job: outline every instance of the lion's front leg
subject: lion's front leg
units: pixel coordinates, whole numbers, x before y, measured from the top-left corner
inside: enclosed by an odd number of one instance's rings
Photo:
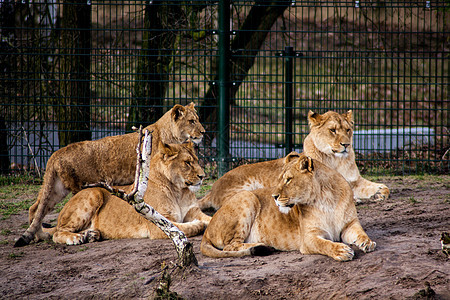
[[[389,196],[390,192],[388,187],[382,183],[378,183],[372,182],[361,177],[357,181],[351,184],[355,200],[363,200],[370,199],[378,201],[379,200],[387,200]]]
[[[71,245],[78,245],[86,243],[91,242],[99,241],[101,238],[100,232],[96,230],[85,230],[84,232],[78,233],[66,231],[57,231],[53,236],[53,241],[56,243]]]
[[[192,207],[186,214],[184,218],[184,222],[189,222],[194,220],[198,220],[202,221],[205,225],[206,226],[208,225],[211,219],[211,217],[202,212],[200,208],[198,207]]]
[[[306,236],[304,240],[304,244],[300,249],[303,254],[320,254],[328,256],[338,261],[348,261],[353,259],[354,253],[351,247],[343,243],[335,242],[324,238],[321,234],[317,234],[311,233]]]
[[[177,227],[188,237],[190,237],[202,234],[206,228],[207,224],[200,220],[194,220],[189,222],[183,223],[172,223]]]
[[[356,245],[358,248],[365,252],[371,252],[375,250],[376,244],[375,242],[371,240],[365,232],[357,219],[355,219],[346,226],[346,228],[342,231],[341,236],[342,240],[344,243]]]

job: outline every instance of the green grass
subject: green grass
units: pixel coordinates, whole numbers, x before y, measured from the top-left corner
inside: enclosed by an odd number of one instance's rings
[[[32,205],[33,201],[33,200],[29,199],[31,200],[26,200],[18,202],[19,203],[14,203],[3,201],[0,202],[0,214],[2,215],[1,220],[4,220],[10,217],[11,215],[16,214],[22,211],[23,210],[28,210],[31,205]]]
[[[40,186],[31,184],[12,184],[0,186],[0,219],[4,220],[10,217],[11,215],[20,213],[21,211],[28,210],[31,205],[35,202],[37,194],[39,190]]]
[[[9,235],[12,233],[11,230],[7,229],[4,229],[0,231],[0,235],[6,235],[4,236]]]
[[[197,192],[196,193],[196,197],[199,199],[203,197],[211,188],[213,183],[214,183],[214,180],[205,180],[202,185],[199,191]]]
[[[20,258],[24,256],[24,252],[16,252],[18,253],[13,252],[9,254],[8,257],[8,258],[12,259],[16,259]]]
[[[416,200],[414,196],[411,196],[409,199],[409,200],[413,205],[418,203],[419,201],[417,199]]]
[[[42,180],[31,174],[20,174],[22,175],[14,176],[10,176],[0,175],[0,189],[6,186],[18,184],[41,184]]]
[[[11,182],[7,185],[0,185],[0,219],[4,220],[8,218],[13,214],[17,214],[23,211],[27,211],[34,202],[36,201],[38,192],[42,185],[38,185],[30,183],[20,183],[16,184]],[[69,194],[64,200],[56,204],[54,209],[58,214],[73,194]],[[23,182],[22,180],[19,182]]]

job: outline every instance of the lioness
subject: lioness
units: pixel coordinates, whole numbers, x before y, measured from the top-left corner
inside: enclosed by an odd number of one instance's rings
[[[281,174],[278,178],[275,188],[265,188],[252,191],[242,191],[226,201],[213,217],[204,234],[201,244],[201,252],[205,255],[212,257],[236,257],[248,255],[266,255],[272,251],[271,247],[281,251],[298,250],[304,254],[321,254],[329,256],[339,261],[347,261],[353,258],[354,252],[347,244],[355,245],[365,252],[373,251],[377,245],[367,235],[362,228],[358,219],[351,188],[344,178],[337,172],[318,161],[304,155],[293,152],[284,158]]]
[[[353,190],[354,196],[356,201],[372,198],[376,200],[384,200],[388,198],[389,194],[389,190],[386,185],[372,182],[362,178],[355,162],[355,154],[353,148],[353,117],[351,111],[341,114],[330,111],[322,115],[310,111],[308,114],[308,119],[310,127],[310,132],[304,141],[303,150],[306,155],[323,163],[333,169],[338,171],[350,184]],[[273,186],[273,182],[280,172],[283,165],[283,158],[275,160],[240,166],[228,172],[213,184],[211,191],[200,200],[199,204],[202,209],[212,207],[216,210],[221,207],[224,201],[236,193],[243,190],[253,190],[259,188]]]
[[[57,227],[43,230],[53,234],[54,243],[64,243],[70,245],[75,245],[105,239],[140,238],[160,239],[168,237],[152,223],[137,213],[131,205],[102,188],[91,188],[82,190],[70,199],[58,216]],[[189,143],[180,145],[176,144],[160,146],[157,154],[152,157],[147,189],[143,200],[168,219],[188,236],[198,235],[205,229],[211,218],[203,213],[199,209],[194,192],[199,189],[205,174],[198,163],[198,159],[194,152],[193,145]],[[129,192],[133,186],[129,186],[124,189]]]
[[[37,200],[29,209],[29,227],[21,237],[15,242],[15,247],[29,244],[33,238],[37,240],[50,238],[50,236],[42,231],[42,221],[46,214],[59,202],[71,192],[76,195],[84,184],[105,181],[112,185],[125,185],[133,183],[136,163],[136,153],[135,149],[138,142],[138,132],[122,135],[112,136],[93,141],[85,141],[71,144],[58,150],[52,154],[47,163],[43,184],[39,192]],[[193,103],[184,106],[176,105],[166,113],[155,123],[144,128],[152,132],[152,153],[156,153],[160,142],[167,143],[182,143],[190,139],[199,144],[205,131],[199,120]]]

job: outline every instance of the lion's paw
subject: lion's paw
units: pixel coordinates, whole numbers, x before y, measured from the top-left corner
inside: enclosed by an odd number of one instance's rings
[[[364,252],[366,252],[365,253],[374,251],[376,247],[376,242],[373,241],[369,239],[361,243],[356,245],[356,246]]]
[[[84,234],[84,242],[95,242],[100,240],[101,239],[101,235],[99,231],[97,230],[87,230]]]
[[[371,197],[372,200],[379,201],[387,200],[389,196],[390,192],[388,187],[384,185],[380,185],[379,184],[378,189],[375,194]]]
[[[76,234],[66,239],[66,244],[69,245],[80,245],[84,243],[85,243],[84,238],[84,236],[80,234]]]
[[[335,260],[340,261],[347,261],[352,260],[354,256],[354,252],[352,248],[349,246],[345,244],[341,243],[337,243],[337,247],[336,247],[334,255],[332,256]]]

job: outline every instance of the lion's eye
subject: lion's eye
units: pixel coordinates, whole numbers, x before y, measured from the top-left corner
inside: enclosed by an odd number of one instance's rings
[[[350,133],[351,130],[349,129],[347,129],[347,133]]]
[[[190,161],[186,161],[185,163],[187,166],[191,166],[191,162]]]
[[[330,130],[331,133],[336,133],[336,129],[333,128],[331,129]]]
[[[189,120],[190,124],[195,124],[197,122],[194,120],[190,120],[190,122]]]
[[[287,178],[286,181],[285,185],[286,183],[286,185],[290,183],[292,180],[292,178]]]

